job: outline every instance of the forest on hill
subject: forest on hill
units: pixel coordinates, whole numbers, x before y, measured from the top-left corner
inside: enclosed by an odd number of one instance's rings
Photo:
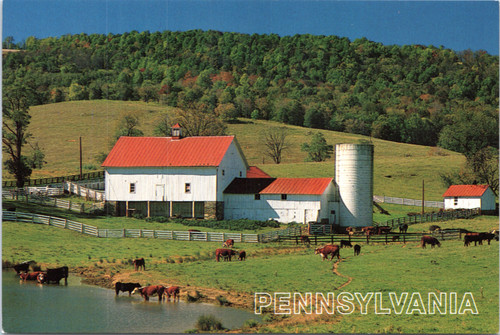
[[[166,106],[197,109],[213,113],[227,122],[240,117],[278,121],[287,124],[366,135],[393,141],[442,147],[468,155],[486,147],[498,147],[498,76],[499,58],[482,51],[473,52],[469,50],[458,52],[442,47],[416,45],[388,46],[362,38],[351,41],[346,37],[302,35],[289,36],[246,34],[194,30],[183,32],[133,32],[121,34],[82,34],[40,39],[30,37],[17,45],[8,36],[3,43],[3,49],[18,49],[22,52],[6,52],[3,57],[3,90],[24,85],[34,92],[32,105],[69,101],[102,99],[155,101]]]

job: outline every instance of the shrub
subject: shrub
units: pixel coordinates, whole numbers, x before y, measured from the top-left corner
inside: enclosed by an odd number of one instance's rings
[[[247,319],[243,325],[243,327],[250,328],[256,327],[259,324],[258,321],[257,321],[253,319],[249,319],[248,321]]]
[[[216,319],[215,316],[211,315],[203,315],[198,318],[198,319],[195,326],[198,331],[211,331],[222,330],[224,329],[220,320]]]
[[[220,295],[216,297],[216,299],[222,307],[223,306],[227,306],[231,304],[227,299],[226,297]]]

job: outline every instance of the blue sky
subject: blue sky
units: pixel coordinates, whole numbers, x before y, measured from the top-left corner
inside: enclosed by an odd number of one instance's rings
[[[275,33],[281,36],[298,34],[333,35],[354,39],[363,37],[388,45],[416,44],[442,46],[459,51],[467,49],[477,50],[482,49],[492,54],[499,55],[499,1],[379,1],[283,0],[77,0],[3,0],[3,37],[12,35],[17,43],[31,35],[40,38],[82,33],[121,33],[133,30],[161,31],[165,30],[182,31],[196,29],[265,34]]]

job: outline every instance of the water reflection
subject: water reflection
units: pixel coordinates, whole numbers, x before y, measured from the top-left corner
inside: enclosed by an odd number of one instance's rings
[[[14,272],[3,272],[2,301],[3,331],[11,333],[177,333],[194,328],[197,318],[204,314],[211,314],[216,316],[226,328],[232,328],[241,327],[247,319],[258,319],[253,313],[241,310],[202,303],[168,302],[159,303],[157,297],[151,298],[149,302],[144,302],[140,295],[128,296],[128,292],[116,297],[114,290],[81,284],[79,278],[72,276],[68,277],[68,286],[62,285],[42,285],[32,282],[20,282]]]

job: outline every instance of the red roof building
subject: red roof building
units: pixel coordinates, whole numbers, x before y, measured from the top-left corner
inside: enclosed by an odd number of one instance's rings
[[[189,137],[178,139],[170,137],[120,137],[102,165],[104,168],[113,167],[206,167],[210,166],[215,167],[220,164],[229,147],[235,140],[234,136],[214,136],[212,137]]]
[[[250,166],[248,170],[247,171],[247,178],[271,178],[271,176],[270,176],[259,168],[255,166]]]
[[[451,185],[443,195],[444,201],[444,209],[470,209],[479,208],[483,211],[495,211],[496,207],[496,199],[495,195],[489,186],[490,185]]]
[[[324,193],[326,189],[332,182],[334,178],[278,178],[267,187],[260,191],[260,194],[291,194],[314,195],[320,195]]]

